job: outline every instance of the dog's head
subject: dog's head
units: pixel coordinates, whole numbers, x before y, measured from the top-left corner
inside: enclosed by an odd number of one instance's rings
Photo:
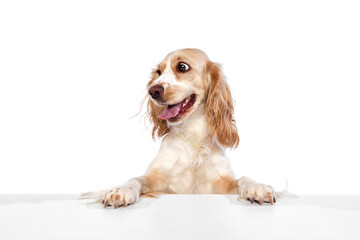
[[[230,90],[219,65],[210,61],[203,51],[196,49],[181,49],[168,54],[152,73],[152,77],[147,86],[149,95],[148,108],[149,117],[154,125],[152,133],[153,137],[157,136],[161,137],[168,133],[171,126],[181,124],[189,118],[189,116],[199,109],[199,105],[205,107],[207,123],[209,127],[209,134],[224,146],[231,147],[238,147],[239,139],[233,115],[233,101]]]

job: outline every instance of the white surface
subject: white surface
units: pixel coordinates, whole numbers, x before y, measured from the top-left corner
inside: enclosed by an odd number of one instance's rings
[[[0,193],[75,193],[95,189],[107,189],[143,174],[158,150],[160,144],[154,143],[140,118],[129,119],[138,112],[151,69],[171,51],[179,48],[194,47],[204,50],[213,61],[222,63],[236,102],[235,116],[241,139],[239,149],[228,153],[237,177],[248,176],[257,181],[272,185],[281,192],[287,177],[291,191],[306,194],[360,194],[358,167],[360,156],[360,113],[359,109],[360,93],[360,1],[326,0],[276,1],[213,1],[209,0],[157,1],[98,1],[76,0],[49,1],[45,0],[0,1],[0,162]]]
[[[157,199],[142,199],[136,204],[127,208],[120,208],[115,210],[111,208],[104,209],[100,204],[87,204],[83,201],[77,200],[75,195],[0,195],[0,239],[8,240],[19,239],[49,240],[56,239],[97,239],[101,240],[114,239],[154,239],[158,240],[185,239],[224,239],[228,240],[249,239],[324,239],[328,240],[333,239],[360,239],[360,196],[302,196],[298,198],[291,198],[279,199],[277,204],[273,206],[267,205],[261,206],[244,201],[238,202],[235,195],[164,195]]]

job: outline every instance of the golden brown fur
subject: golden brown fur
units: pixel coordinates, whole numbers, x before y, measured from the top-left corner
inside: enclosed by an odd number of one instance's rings
[[[239,138],[233,115],[234,111],[233,101],[229,87],[227,83],[221,70],[219,65],[211,62],[207,62],[206,70],[211,77],[211,82],[210,84],[206,102],[206,114],[208,125],[210,128],[210,132],[211,136],[216,136],[220,144],[227,147],[236,148],[239,143]]]
[[[153,139],[155,139],[155,137],[159,137],[160,138],[166,135],[169,131],[169,129],[165,121],[158,118],[156,117],[166,108],[164,107],[158,106],[154,103],[152,101],[148,101],[147,106],[148,112],[147,110],[147,115],[148,119],[152,122],[153,125],[152,134]]]
[[[219,179],[214,181],[213,184],[214,189],[214,193],[221,194],[231,194],[236,193],[238,192],[237,185],[237,181],[235,178],[227,176],[223,176],[225,177],[220,177]]]

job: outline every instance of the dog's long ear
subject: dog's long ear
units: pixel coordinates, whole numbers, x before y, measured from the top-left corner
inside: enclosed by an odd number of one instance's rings
[[[169,132],[169,129],[167,125],[166,120],[159,119],[157,116],[161,114],[165,109],[165,106],[163,107],[157,105],[151,100],[149,95],[147,94],[146,99],[147,97],[147,110],[146,115],[149,120],[153,125],[152,134],[152,138],[154,139],[157,137],[161,138]],[[152,78],[147,85],[147,90],[149,87],[156,78],[156,74],[154,70],[152,73]]]
[[[235,123],[235,120],[233,116],[234,112],[234,106],[233,101],[229,87],[222,72],[221,67],[217,64],[212,62],[208,62],[206,66],[206,70],[207,76],[209,80],[209,85],[207,97],[206,102],[206,116],[207,122],[210,128],[210,133],[212,137],[216,137],[219,143],[226,147],[235,148],[239,145],[239,137]]]
[[[154,104],[150,98],[148,99],[147,108],[147,114],[148,118],[153,125],[152,134],[153,139],[155,139],[155,137],[159,137],[160,138],[167,134],[169,131],[169,129],[166,123],[166,120],[159,119],[157,116],[161,114],[165,108],[163,107],[157,106],[155,103]]]

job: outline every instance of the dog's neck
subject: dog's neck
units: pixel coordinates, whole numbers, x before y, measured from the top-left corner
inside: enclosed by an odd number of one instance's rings
[[[191,114],[185,121],[177,125],[168,126],[170,127],[170,132],[172,132],[180,137],[185,139],[192,140],[192,139],[197,142],[203,142],[209,140],[210,137],[209,130],[206,119],[205,111],[205,107],[204,104],[200,104],[196,110],[196,111]]]
[[[186,144],[189,156],[192,163],[193,169],[196,169],[202,165],[209,158],[211,154],[211,150],[214,144],[213,144],[211,139],[209,130],[206,119],[205,108],[204,104],[200,104],[196,110],[182,123],[178,125],[171,126],[170,130],[170,134],[175,134],[172,135],[182,139]]]

